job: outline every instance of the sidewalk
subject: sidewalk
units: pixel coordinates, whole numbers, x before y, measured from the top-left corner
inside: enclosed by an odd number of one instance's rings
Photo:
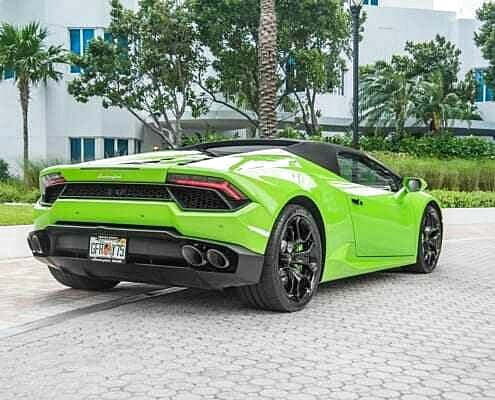
[[[26,240],[28,234],[32,229],[32,225],[24,225],[20,226],[12,226],[0,227],[0,259],[8,259],[17,258],[30,257],[31,253]]]

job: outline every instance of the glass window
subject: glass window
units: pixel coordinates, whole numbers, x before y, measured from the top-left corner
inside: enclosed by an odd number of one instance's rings
[[[14,70],[10,69],[5,69],[4,72],[4,78],[5,80],[9,79],[13,79],[15,77],[15,73]]]
[[[363,3],[365,5],[379,6],[378,5],[378,0],[364,0]]]
[[[95,139],[93,138],[85,138],[83,139],[84,149],[84,161],[91,161],[95,160]]]
[[[113,41],[113,35],[109,32],[104,32],[104,41],[107,43],[112,43]]]
[[[344,179],[357,184],[385,190],[394,191],[398,190],[398,185],[396,179],[392,173],[380,165],[369,159],[352,154],[346,153],[339,153],[337,158],[340,174]]]
[[[476,92],[475,97],[475,102],[483,102],[494,101],[494,89],[486,85],[485,76],[485,69],[475,69]]]
[[[123,156],[128,155],[128,140],[126,139],[118,139],[117,142],[117,153],[119,156]]]
[[[70,29],[70,49],[72,53],[79,55],[81,55],[81,33],[80,29]],[[80,67],[76,66],[71,66],[70,69],[71,73],[80,73]]]
[[[80,29],[78,28],[76,29],[69,29],[70,43],[70,49],[73,54],[82,55],[87,49],[91,40],[94,39],[95,34],[95,30],[91,28]],[[71,73],[80,73],[81,71],[80,67],[76,66],[71,66],[70,69]]]
[[[70,159],[71,163],[80,163],[82,159],[81,148],[81,139],[79,138],[70,138]]]
[[[115,140],[113,139],[105,138],[104,141],[104,157],[106,158],[110,158],[115,156]]]
[[[85,52],[89,46],[89,42],[94,39],[94,29],[83,29],[83,52]]]
[[[142,147],[141,149],[142,143],[140,140],[135,140],[135,154],[140,154],[142,151]]]

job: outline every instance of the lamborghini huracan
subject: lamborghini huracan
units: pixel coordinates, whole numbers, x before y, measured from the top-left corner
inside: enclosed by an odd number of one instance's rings
[[[213,289],[234,288],[245,302],[256,308],[288,312],[302,310],[315,295],[320,283],[375,271],[400,268],[417,273],[430,273],[436,268],[441,251],[443,230],[441,209],[437,200],[425,191],[427,185],[422,179],[399,176],[378,161],[360,151],[321,142],[267,139],[226,141],[195,145],[175,150],[128,156],[73,165],[54,166],[43,170],[40,177],[41,197],[35,208],[35,230],[28,235],[28,242],[35,257],[47,265],[54,278],[67,287],[88,290],[107,290],[124,281]]]

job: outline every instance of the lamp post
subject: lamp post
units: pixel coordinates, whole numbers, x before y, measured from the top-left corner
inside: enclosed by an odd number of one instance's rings
[[[359,51],[360,19],[361,11],[363,4],[363,0],[349,0],[349,6],[352,18],[353,42],[353,124],[353,139],[352,143],[354,148],[359,148]]]

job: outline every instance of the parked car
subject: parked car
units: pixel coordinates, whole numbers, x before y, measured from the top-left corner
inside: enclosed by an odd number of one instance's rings
[[[442,217],[439,203],[425,191],[426,183],[418,178],[403,178],[362,152],[326,143],[291,140],[240,140],[202,144],[176,150],[122,157],[73,165],[53,166],[41,172],[42,197],[36,206],[35,230],[29,234],[28,240],[34,256],[47,265],[55,279],[69,287],[88,290],[107,290],[124,281],[214,289],[234,288],[247,303],[258,308],[288,312],[302,310],[314,296],[320,283],[356,275],[406,266],[407,270],[419,273],[431,273],[437,265],[442,245]]]

